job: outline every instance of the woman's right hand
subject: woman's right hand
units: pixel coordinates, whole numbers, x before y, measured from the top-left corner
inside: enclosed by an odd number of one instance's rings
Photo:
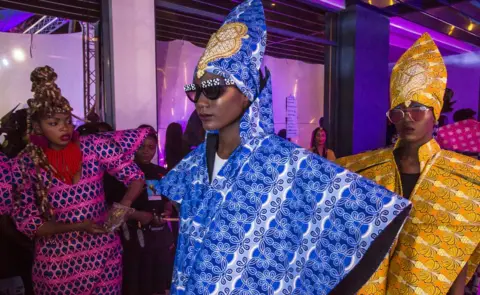
[[[162,218],[164,218],[163,213],[162,216],[154,216],[154,217],[151,223],[152,225],[157,227],[164,226],[167,222]]]
[[[97,224],[91,220],[86,220],[81,223],[82,232],[83,231],[92,234],[100,234],[107,233],[107,232],[102,226]]]

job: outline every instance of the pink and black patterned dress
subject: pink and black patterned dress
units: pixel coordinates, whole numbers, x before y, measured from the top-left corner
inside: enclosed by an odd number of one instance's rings
[[[94,235],[83,232],[72,232],[45,237],[35,237],[35,233],[45,221],[40,215],[36,204],[32,179],[36,176],[32,161],[28,155],[21,153],[12,163],[12,171],[15,187],[18,191],[21,198],[13,210],[13,214],[18,230],[35,240],[35,258],[32,272],[35,294],[40,295],[70,295],[93,294],[112,295],[121,293],[122,278],[121,243],[117,233]],[[102,179],[105,171],[114,176],[128,186],[134,180],[143,179],[144,175],[133,162],[130,155],[126,154],[123,146],[108,136],[91,135],[80,138],[80,145],[82,152],[82,174],[79,182],[72,185],[65,184],[58,179],[52,176],[53,180],[49,190],[48,199],[55,212],[56,222],[69,223],[76,223],[88,219],[100,223],[104,222],[107,210]],[[141,131],[132,133],[130,140],[135,141],[142,141],[147,132]],[[29,173],[29,179],[24,180],[20,172],[20,165],[25,165]],[[42,170],[41,174],[42,180],[46,183],[48,173]]]
[[[11,191],[12,187],[11,185],[12,181],[11,172],[10,161],[8,157],[2,153],[0,153],[0,215],[7,215],[11,213],[12,205],[12,200]]]

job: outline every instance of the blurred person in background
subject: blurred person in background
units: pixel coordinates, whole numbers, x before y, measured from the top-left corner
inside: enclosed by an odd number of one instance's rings
[[[167,165],[167,170],[171,170],[182,160],[185,155],[185,151],[184,142],[182,138],[183,134],[182,126],[178,123],[174,122],[174,123],[169,124],[166,130],[165,151],[165,158]]]
[[[4,280],[4,286],[12,287],[19,284],[15,282],[15,277],[20,276],[25,294],[29,295],[33,294],[32,276],[31,271],[33,260],[33,242],[17,230],[15,225],[11,217],[14,203],[14,197],[12,191],[11,158],[15,157],[23,150],[26,145],[26,141],[24,139],[26,132],[27,109],[19,109],[15,108],[0,119],[0,135],[4,135],[4,139],[0,147],[0,280]],[[16,292],[11,290],[7,292]]]
[[[122,227],[122,244],[124,249],[123,258],[123,272],[124,276],[123,289],[123,295],[141,295],[164,294],[169,290],[172,276],[175,245],[174,235],[168,223],[162,220],[162,217],[172,217],[173,209],[166,198],[160,198],[153,200],[149,200],[146,190],[143,190],[139,197],[133,202],[132,207],[136,211]],[[167,173],[166,169],[151,162],[156,155],[158,140],[155,129],[148,125],[142,125],[138,128],[148,129],[149,133],[134,153],[134,161],[144,174],[146,179],[153,180],[159,180]],[[117,198],[123,195],[126,188],[120,183],[113,183],[109,181],[106,185],[108,203],[118,202]]]
[[[285,137],[287,136],[287,132],[286,129],[281,129],[277,134],[278,136],[284,139],[288,139]]]
[[[476,120],[475,116],[476,114],[477,113],[473,110],[469,108],[465,108],[463,109],[458,110],[454,113],[453,118],[454,122],[458,122],[466,120],[472,120],[470,119]]]
[[[184,145],[184,150],[183,152],[185,156],[192,150],[204,142],[206,132],[202,125],[201,121],[196,110],[192,112],[192,113],[189,119],[183,136]]]
[[[320,127],[317,127],[312,133],[311,141],[310,146],[310,150],[311,152],[321,156],[333,162],[336,158],[335,154],[332,150],[327,148],[326,144],[327,140],[327,134],[326,130]]]

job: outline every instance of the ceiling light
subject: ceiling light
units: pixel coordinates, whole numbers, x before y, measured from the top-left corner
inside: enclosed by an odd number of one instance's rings
[[[9,65],[9,61],[5,58],[4,59],[3,57],[2,62],[4,66],[8,66]]]
[[[468,31],[472,31],[474,27],[474,26],[473,22],[470,22],[469,26],[467,28]]]
[[[454,31],[454,28],[456,27],[452,26],[451,25],[450,32],[449,30],[448,35],[452,35]]]

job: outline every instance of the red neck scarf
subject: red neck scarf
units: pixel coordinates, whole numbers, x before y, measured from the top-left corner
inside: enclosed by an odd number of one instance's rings
[[[82,153],[80,148],[77,143],[71,142],[64,149],[60,150],[54,150],[50,148],[44,148],[44,152],[48,160],[50,165],[56,170],[55,176],[65,183],[68,184],[73,184],[73,180],[75,175],[80,171],[82,162]]]

